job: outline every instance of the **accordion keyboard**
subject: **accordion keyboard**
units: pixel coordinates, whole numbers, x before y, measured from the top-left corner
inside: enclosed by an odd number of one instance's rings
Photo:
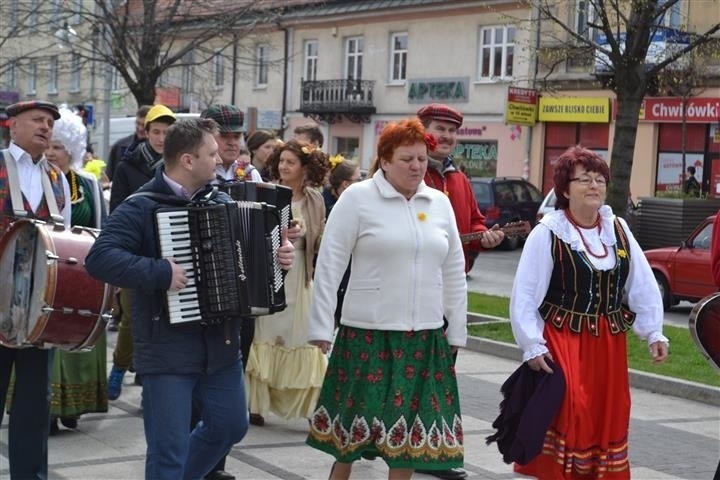
[[[197,209],[160,210],[156,214],[156,219],[161,256],[165,258],[174,258],[177,264],[184,268],[189,281],[186,287],[177,292],[168,292],[168,311],[171,324],[175,324],[208,320],[242,312],[237,283],[236,267],[233,261],[233,243],[230,232],[227,210],[224,204]]]

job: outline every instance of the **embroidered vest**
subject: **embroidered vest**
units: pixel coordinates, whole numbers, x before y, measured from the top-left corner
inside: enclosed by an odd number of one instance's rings
[[[13,213],[10,191],[8,183],[8,175],[6,166],[6,158],[11,158],[7,161],[14,161],[10,156],[9,151],[5,150],[0,151],[0,232],[4,232],[12,221],[16,220]],[[52,188],[59,210],[62,211],[65,203],[64,192],[61,177],[62,173],[53,166],[49,164],[48,169],[52,169],[55,174],[49,174],[50,181]],[[24,209],[28,212],[28,218],[34,218],[44,220],[50,220],[50,212],[44,195],[36,211],[33,212],[24,194],[22,196]],[[16,188],[20,188],[19,184]]]
[[[629,273],[630,259],[629,247],[626,234],[616,219],[614,226],[617,242],[615,246],[616,265],[613,269],[605,271],[596,269],[592,264],[586,254],[571,249],[569,245],[558,238],[555,234],[551,234],[551,246],[554,265],[547,294],[539,309],[541,316],[558,329],[564,328],[564,324],[572,331],[578,333],[584,328],[588,328],[593,335],[598,335],[598,321],[602,318],[607,318],[612,335],[627,331],[634,321],[636,315],[622,304],[623,289]]]

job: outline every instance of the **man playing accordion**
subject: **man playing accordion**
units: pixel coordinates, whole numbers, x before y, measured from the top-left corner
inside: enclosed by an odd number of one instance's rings
[[[211,321],[171,325],[167,306],[168,292],[180,292],[190,280],[184,267],[171,258],[162,258],[155,230],[155,214],[158,209],[202,199],[207,205],[224,204],[232,201],[230,197],[209,185],[215,178],[215,168],[219,163],[216,122],[210,119],[184,119],[168,128],[164,148],[164,167],[157,169],[156,176],[114,211],[86,259],[86,268],[91,275],[108,283],[133,290],[132,314],[135,370],[143,376],[143,401],[145,434],[147,443],[146,479],[201,479],[248,431],[247,409],[239,347],[239,318],[231,316]],[[283,268],[290,268],[294,255],[293,245],[283,236],[277,259]],[[193,400],[202,410],[202,421],[188,434]]]

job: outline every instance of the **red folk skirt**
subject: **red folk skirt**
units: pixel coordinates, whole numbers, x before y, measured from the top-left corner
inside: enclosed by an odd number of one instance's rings
[[[566,394],[559,411],[546,434],[542,453],[526,465],[514,464],[516,472],[543,480],[574,479],[582,480],[597,479],[617,480],[630,478],[630,468],[628,458],[628,431],[631,405],[629,387],[625,333],[611,334],[607,318],[602,317],[598,323],[599,335],[595,336],[586,327],[579,333],[570,332],[566,324],[560,329],[546,322],[544,333],[548,348],[555,362],[559,363],[564,372],[566,381]]]

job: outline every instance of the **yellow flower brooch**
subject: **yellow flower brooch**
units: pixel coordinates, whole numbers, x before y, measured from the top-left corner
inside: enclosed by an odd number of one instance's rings
[[[236,178],[244,178],[245,174],[245,171],[243,167],[237,167],[235,171],[235,174]]]
[[[426,220],[427,219],[427,215],[423,212],[419,212],[417,215],[418,220],[422,222]]]
[[[617,252],[618,256],[621,258],[627,258],[627,254],[626,250],[622,249],[618,249]]]

